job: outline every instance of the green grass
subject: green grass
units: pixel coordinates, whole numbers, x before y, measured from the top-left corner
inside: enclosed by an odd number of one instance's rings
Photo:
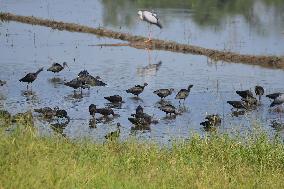
[[[2,129],[0,133],[0,188],[284,188],[284,145],[277,140],[269,140],[265,134],[253,135],[244,139],[234,139],[225,135],[220,135],[204,138],[193,136],[188,142],[179,142],[171,148],[163,148],[151,143],[139,143],[133,140],[123,143],[111,142],[103,144],[96,144],[86,141],[71,141],[58,136],[46,138],[38,136],[32,126],[26,123],[27,127],[19,125],[13,133],[8,134]]]

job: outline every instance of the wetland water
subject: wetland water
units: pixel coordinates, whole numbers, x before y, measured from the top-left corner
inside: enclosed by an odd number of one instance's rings
[[[0,23],[0,47],[1,57],[0,62],[1,80],[6,80],[7,84],[0,88],[0,107],[14,113],[22,112],[36,108],[47,106],[58,106],[67,110],[71,120],[62,133],[71,138],[88,137],[99,141],[109,132],[115,130],[115,123],[120,122],[122,126],[121,138],[125,139],[134,134],[139,138],[150,138],[161,142],[165,142],[173,138],[185,138],[192,132],[204,132],[199,123],[204,120],[206,113],[219,113],[223,120],[222,125],[218,128],[222,132],[230,132],[236,130],[249,130],[252,122],[260,122],[263,128],[274,132],[269,125],[272,120],[279,120],[279,114],[269,109],[270,102],[266,97],[262,97],[262,106],[239,117],[231,117],[231,108],[225,101],[230,100],[240,100],[234,90],[254,89],[254,85],[263,85],[266,93],[283,92],[284,71],[247,65],[219,62],[213,62],[202,56],[180,54],[171,52],[140,50],[127,47],[102,47],[92,45],[107,43],[118,43],[122,41],[105,38],[99,38],[93,35],[54,30],[48,28],[11,22]],[[153,9],[157,11],[164,26],[162,30],[152,27],[153,37],[210,48],[222,50],[228,50],[245,54],[270,55],[284,56],[284,2],[263,0],[247,1],[231,1],[227,3],[219,3],[222,1],[206,1],[204,5],[194,2],[173,1],[160,0],[150,5],[150,1],[109,1],[54,1],[50,0],[38,1],[6,1],[0,0],[0,11],[24,15],[77,23],[94,27],[102,26],[118,31],[147,36],[148,34],[147,24],[138,20],[136,12],[141,8]],[[176,88],[174,94],[166,99],[178,107],[179,103],[173,98],[179,89],[185,88],[190,84],[194,85],[188,98],[179,108],[185,112],[173,119],[166,118],[164,113],[157,108],[158,97],[153,94],[154,90],[161,88]],[[108,106],[107,102],[103,97],[115,94],[121,95],[125,101],[120,108],[114,109],[115,113],[121,115],[106,123],[99,123],[96,128],[89,128],[89,117],[88,107],[92,102],[100,107]],[[68,81],[74,78],[80,71],[86,69],[94,76],[99,75],[108,87],[97,87],[84,91],[83,98],[73,98],[73,89],[61,84],[64,80]],[[65,61],[69,64],[70,70],[67,69],[55,76],[61,78],[61,82],[53,82],[54,73],[43,71],[33,85],[33,95],[25,95],[26,85],[17,81],[28,72],[33,72],[42,66],[46,69],[54,62],[61,63]],[[137,130],[127,119],[135,110],[138,105],[145,107],[145,112],[153,115],[160,122],[144,130]],[[145,81],[149,84],[141,95],[140,100],[133,99],[125,90],[137,84],[143,84]],[[38,124],[41,132],[47,134],[53,132],[48,123],[37,119]],[[159,69],[142,69],[151,64],[161,62]]]

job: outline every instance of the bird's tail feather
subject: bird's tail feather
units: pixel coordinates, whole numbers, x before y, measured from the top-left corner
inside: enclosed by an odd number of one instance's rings
[[[278,105],[274,102],[273,101],[270,105],[270,107],[271,107]]]
[[[163,28],[163,27],[159,21],[158,21],[156,25],[161,29]]]

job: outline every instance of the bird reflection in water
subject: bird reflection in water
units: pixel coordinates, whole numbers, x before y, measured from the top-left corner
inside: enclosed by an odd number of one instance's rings
[[[23,90],[25,91],[21,91],[21,95],[26,98],[26,101],[29,102],[34,105],[39,103],[39,99],[36,93],[30,90]]]
[[[105,103],[105,105],[109,108],[121,109],[122,107],[122,103]]]
[[[89,120],[89,127],[92,128],[96,128],[97,124],[101,124],[100,123],[104,124],[108,124],[113,122],[115,118],[116,120],[116,118],[120,116],[118,114],[114,114],[114,116],[102,116],[97,118],[93,117]]]
[[[74,92],[66,96],[65,98],[67,101],[78,102],[83,101],[81,100],[85,97],[90,97],[90,92],[89,90],[85,92],[78,92],[74,91]]]
[[[133,125],[131,128],[131,133],[132,135],[136,135],[138,131],[141,131],[143,133],[151,132],[151,128],[150,125]]]
[[[146,49],[148,53],[148,65],[146,66],[137,68],[137,74],[140,76],[155,76],[160,68],[162,64],[162,61],[157,62],[159,63],[153,64],[152,65],[151,50],[152,49],[147,48]]]
[[[159,61],[159,62],[155,64],[151,64],[151,63],[146,66],[139,68],[137,68],[137,73],[139,76],[143,76],[147,75],[154,76],[158,73],[157,72],[160,68],[162,64],[162,61]]]
[[[58,88],[60,86],[64,84],[64,80],[61,78],[57,77],[53,77],[53,78],[48,79],[48,81],[54,88]]]

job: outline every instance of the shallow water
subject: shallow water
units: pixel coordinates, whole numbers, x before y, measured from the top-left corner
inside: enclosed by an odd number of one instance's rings
[[[122,140],[133,135],[143,139],[151,138],[160,142],[165,142],[174,138],[187,138],[191,132],[205,133],[199,124],[204,118],[207,113],[218,113],[222,116],[223,122],[219,129],[222,132],[231,132],[235,130],[249,130],[251,123],[260,122],[264,129],[273,131],[269,125],[271,121],[280,119],[278,114],[268,109],[270,101],[264,97],[261,106],[256,110],[239,117],[231,117],[231,108],[225,101],[230,100],[240,100],[234,90],[254,89],[254,85],[261,85],[265,88],[267,93],[283,91],[284,71],[239,64],[219,62],[213,62],[202,56],[180,54],[169,52],[140,50],[127,47],[101,47],[92,45],[106,43],[118,43],[122,41],[104,38],[99,38],[93,35],[53,30],[49,28],[28,25],[12,22],[0,24],[0,50],[1,54],[0,67],[1,74],[0,79],[7,81],[7,85],[0,88],[0,106],[14,113],[21,112],[36,108],[47,106],[58,106],[67,110],[72,120],[62,132],[70,138],[89,137],[97,141],[101,141],[105,134],[115,129],[115,123],[120,122],[122,126]],[[177,5],[173,7],[157,6],[153,7],[159,13],[164,25],[163,30],[153,29],[154,37],[178,41],[211,48],[231,50],[237,52],[257,54],[272,54],[283,55],[284,49],[284,35],[280,33],[283,28],[283,15],[279,12],[283,7],[283,3],[277,6],[272,3],[266,6],[261,0],[251,4],[251,14],[256,7],[264,7],[265,11],[260,15],[271,21],[253,22],[249,19],[245,20],[242,12],[234,11],[228,15],[224,13],[218,22],[198,22],[196,9],[185,9],[177,0]],[[136,34],[147,35],[147,25],[139,21],[136,14],[136,9],[147,7],[134,2],[130,3],[114,4],[109,5],[107,1],[64,1],[58,2],[46,1],[0,1],[2,11],[12,12],[21,15],[31,15],[95,26],[103,26]],[[165,118],[165,113],[157,108],[158,97],[152,93],[155,89],[164,88],[176,88],[175,94],[166,99],[172,102],[178,108],[179,102],[173,98],[179,89],[185,88],[190,84],[194,85],[189,97],[184,104],[179,107],[184,113],[174,119]],[[113,110],[120,115],[107,123],[99,123],[96,128],[89,128],[89,119],[88,107],[92,102],[100,107],[108,106],[107,101],[102,97],[117,94],[123,96],[125,103],[119,108]],[[83,98],[73,98],[73,89],[69,88],[60,83],[73,79],[82,69],[86,69],[94,76],[99,75],[108,87],[97,87],[84,91]],[[32,85],[33,95],[25,95],[26,85],[17,81],[28,72],[33,72],[43,65],[46,69],[54,62],[62,63],[64,60],[69,64],[70,70],[66,69],[55,77],[61,78],[61,82],[53,82],[54,73],[43,71]],[[127,119],[139,104],[145,107],[145,111],[155,117],[160,122],[144,130],[136,130]],[[149,84],[141,95],[140,101],[134,99],[124,91],[131,86],[145,82]],[[37,120],[41,132],[47,134],[52,132],[47,122]],[[161,67],[157,70],[142,68],[162,61]],[[259,27],[265,30],[265,35],[259,31]],[[110,19],[106,16],[108,12]],[[275,17],[279,14],[281,18]]]

